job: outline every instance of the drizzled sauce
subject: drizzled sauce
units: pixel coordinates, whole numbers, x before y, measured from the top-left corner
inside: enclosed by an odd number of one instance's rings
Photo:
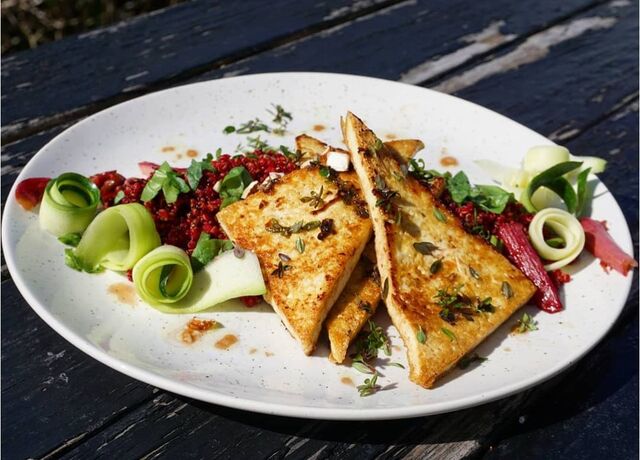
[[[316,124],[313,126],[313,130],[317,132],[320,132],[325,130],[326,128],[324,125],[320,124]]]
[[[232,334],[227,334],[215,343],[215,347],[219,349],[227,350],[236,343],[238,342],[238,337]]]
[[[107,292],[116,296],[117,300],[121,303],[127,304],[133,306],[137,304],[137,298],[133,284],[127,283],[114,283],[108,287]]]
[[[455,157],[451,156],[445,156],[440,159],[440,164],[443,166],[456,166],[459,164],[457,159]]]
[[[161,150],[163,153],[167,153],[175,151],[175,147],[171,146],[164,146],[166,147],[162,147]]]
[[[353,380],[349,377],[345,377],[347,376],[341,378],[341,383],[346,384],[344,385],[354,386],[354,384]]]
[[[186,156],[192,158],[194,158],[198,156],[199,155],[198,151],[197,151],[193,149],[190,149],[186,151]]]

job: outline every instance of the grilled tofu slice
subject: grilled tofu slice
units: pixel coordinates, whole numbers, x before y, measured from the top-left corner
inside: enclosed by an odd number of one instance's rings
[[[337,363],[341,363],[345,360],[349,346],[367,322],[375,313],[380,300],[381,291],[375,265],[375,254],[373,262],[367,257],[368,249],[374,245],[370,242],[365,249],[348,282],[329,314],[325,323],[330,343],[331,354],[330,359]]]
[[[296,145],[296,149],[302,153],[305,159],[315,159],[320,157],[321,163],[324,164],[325,155],[330,151],[334,151],[344,153],[349,153],[346,150],[331,146],[311,136],[303,134],[296,137],[295,141]],[[383,142],[388,147],[402,159],[406,162],[412,158],[416,153],[424,148],[424,143],[416,139],[400,139]]]
[[[322,176],[317,166],[294,171],[281,178],[268,191],[259,191],[221,210],[217,216],[223,229],[236,244],[255,253],[259,260],[268,291],[264,298],[276,311],[291,334],[300,342],[305,354],[313,353],[324,319],[345,286],[372,232],[371,223],[354,173],[341,173],[331,180]],[[351,190],[346,200],[341,198],[339,182],[343,190]],[[304,251],[300,252],[301,245],[298,240],[303,241]]]
[[[466,232],[455,216],[437,202],[431,193],[402,169],[396,158],[356,116],[349,112],[343,124],[345,138],[368,205],[374,228],[377,260],[382,286],[382,296],[395,326],[401,334],[407,349],[411,381],[428,388],[462,357],[474,348],[530,298],[535,290],[533,284],[505,258],[483,240]]]

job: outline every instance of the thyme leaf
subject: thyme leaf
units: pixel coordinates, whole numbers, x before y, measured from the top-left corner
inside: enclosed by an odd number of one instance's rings
[[[433,252],[439,249],[436,245],[430,242],[424,241],[426,242],[418,242],[413,244],[414,249],[420,253],[424,255],[429,255],[429,256],[433,255]]]

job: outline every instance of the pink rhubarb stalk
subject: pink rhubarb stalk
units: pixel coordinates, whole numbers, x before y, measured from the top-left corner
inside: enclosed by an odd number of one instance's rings
[[[582,217],[580,222],[585,232],[586,241],[585,246],[595,257],[601,260],[601,264],[606,268],[612,268],[625,276],[631,270],[638,265],[634,258],[623,251],[610,236],[604,223],[587,217]]]
[[[503,242],[508,257],[533,283],[538,289],[532,298],[535,304],[541,309],[550,313],[560,312],[563,308],[557,287],[552,280],[546,271],[540,258],[529,242],[528,238],[523,226],[517,222],[507,222],[499,225],[497,229],[497,235]]]

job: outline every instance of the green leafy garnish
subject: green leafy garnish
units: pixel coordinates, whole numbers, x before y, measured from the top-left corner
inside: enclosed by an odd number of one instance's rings
[[[508,282],[504,281],[503,283],[502,281],[501,289],[502,293],[505,298],[509,299],[513,296],[513,292],[512,288]]]
[[[165,297],[172,297],[167,291],[167,285],[174,268],[174,265],[169,264],[163,266],[161,270],[160,278],[159,283],[159,288],[161,295]]]
[[[311,191],[309,196],[304,196],[299,200],[304,203],[309,203],[313,209],[323,206],[325,203],[324,199],[322,198],[324,190],[323,186],[321,186],[318,192]]]
[[[588,192],[587,183],[587,179],[591,169],[590,167],[579,173],[577,179],[577,198],[576,215],[579,216],[583,213],[586,204],[588,200],[587,194]]]
[[[154,173],[145,186],[141,195],[141,201],[146,202],[151,200],[162,190],[165,200],[169,204],[174,203],[180,193],[188,193],[190,189],[186,182],[171,168],[169,164],[165,161]]]
[[[447,221],[446,217],[438,208],[434,208],[434,210],[433,211],[436,218],[438,220],[443,223]]]
[[[290,226],[285,226],[280,223],[277,219],[272,218],[265,224],[265,228],[268,232],[275,233],[279,233],[287,237],[291,237],[291,234],[298,233],[315,229],[321,227],[321,221],[318,220],[306,222],[302,221],[299,221]]]
[[[478,272],[471,266],[469,266],[469,272],[470,274],[474,279],[479,280],[480,278],[480,276]]]
[[[70,248],[66,248],[64,253],[65,255],[64,260],[66,265],[71,268],[78,271],[83,271],[87,273],[98,273],[104,270],[99,264],[95,267],[86,266],[75,254],[74,250]]]
[[[247,170],[242,165],[231,169],[221,181],[219,194],[222,199],[221,209],[241,199],[242,194],[246,188],[253,180]]]
[[[80,233],[68,233],[57,238],[62,243],[66,245],[76,247],[80,241],[82,236]]]
[[[197,244],[191,256],[191,264],[194,271],[199,271],[219,254],[226,251],[233,249],[233,244],[228,240],[213,239],[209,234],[202,232],[199,237]]]
[[[520,199],[522,203],[529,212],[536,212],[537,210],[530,199],[538,188],[545,187],[551,190],[559,196],[564,202],[569,213],[576,213],[578,206],[578,198],[574,189],[567,179],[562,176],[580,167],[582,162],[568,161],[557,164],[535,176],[529,183],[526,189],[524,190]],[[585,175],[583,181],[587,181]],[[582,187],[586,190],[586,185]],[[585,203],[580,203],[582,207]],[[584,193],[583,191],[583,199],[585,198]]]
[[[195,191],[202,177],[204,170],[215,171],[215,169],[212,164],[213,156],[210,152],[203,160],[199,161],[193,159],[190,165],[187,170],[187,181],[191,189]]]
[[[275,110],[275,112],[268,110],[267,111],[274,116],[273,117],[272,121],[278,126],[272,130],[274,134],[281,135],[285,133],[287,125],[292,119],[292,115],[284,109],[281,105],[277,104],[272,104]]]
[[[304,253],[305,249],[305,244],[301,237],[298,237],[296,241],[296,248],[300,254]]]
[[[378,376],[377,371],[369,378],[365,379],[364,384],[356,386],[361,397],[365,397],[374,394],[380,387],[376,384]]]
[[[439,249],[436,245],[430,242],[418,242],[413,244],[414,249],[421,254],[430,256],[433,255],[433,252]]]
[[[424,344],[426,341],[426,334],[422,327],[423,326],[419,326],[418,330],[416,334],[416,339],[417,339],[419,343]]]
[[[116,205],[120,203],[125,196],[125,195],[124,191],[120,190],[121,191],[118,191],[114,198],[114,205]]]
[[[431,264],[430,269],[430,273],[435,275],[436,274],[440,271],[443,265],[442,260],[443,259],[437,259]]]
[[[517,321],[516,326],[514,330],[517,333],[525,333],[530,331],[534,331],[538,329],[537,325],[537,321],[534,320],[532,316],[525,312],[522,317],[522,318]]]
[[[427,181],[435,177],[450,177],[450,173],[445,173],[444,175],[435,170],[427,170],[423,159],[412,159],[408,161],[410,167],[409,172],[413,176],[419,180]]]
[[[502,213],[509,202],[513,198],[512,194],[495,185],[481,185],[471,186],[467,176],[461,171],[447,180],[447,187],[453,200],[459,204],[469,200],[484,210],[498,214]]]
[[[456,340],[456,336],[455,335],[452,331],[447,328],[443,327],[441,327],[441,331],[452,341],[454,341]]]

